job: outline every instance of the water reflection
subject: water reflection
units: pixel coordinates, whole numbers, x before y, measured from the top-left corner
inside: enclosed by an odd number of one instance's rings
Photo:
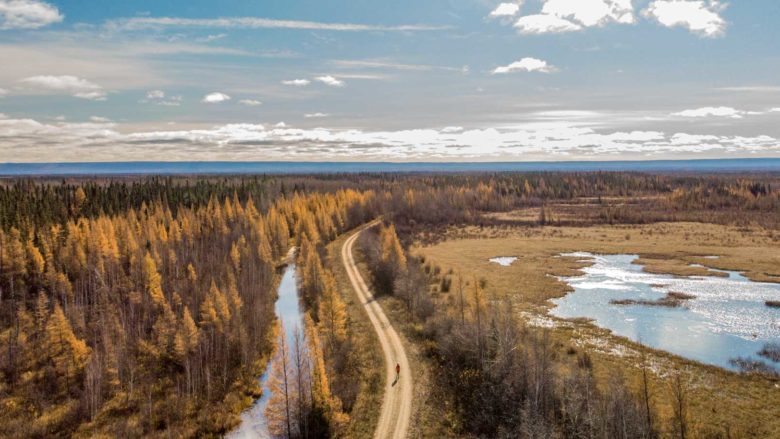
[[[757,354],[767,342],[780,342],[780,309],[765,307],[765,300],[780,300],[780,284],[752,282],[739,273],[727,272],[729,277],[709,276],[679,277],[645,273],[640,265],[632,264],[638,255],[594,255],[586,253],[562,254],[592,261],[593,265],[584,269],[584,276],[563,278],[575,291],[553,302],[556,306],[550,313],[563,318],[585,317],[594,319],[596,324],[635,341],[641,340],[643,344],[705,363],[731,369],[735,369],[729,362],[732,358],[740,357],[760,359]],[[680,292],[697,296],[677,308],[635,305],[625,306],[610,304],[614,300],[642,300],[655,301],[664,297],[670,292]]]

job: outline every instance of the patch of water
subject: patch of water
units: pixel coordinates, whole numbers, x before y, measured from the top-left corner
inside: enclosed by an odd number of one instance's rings
[[[303,328],[303,322],[297,288],[296,266],[290,263],[285,270],[278,291],[278,297],[275,307],[276,316],[283,322],[287,339],[292,344],[294,331],[298,328]],[[265,416],[265,412],[271,392],[267,386],[268,370],[259,378],[262,389],[262,396],[247,410],[241,414],[241,423],[237,428],[225,436],[230,439],[266,439],[272,437],[269,433]],[[270,362],[268,368],[270,369]]]
[[[593,319],[596,324],[613,332],[649,346],[705,363],[735,370],[729,360],[738,357],[760,359],[757,354],[767,342],[780,342],[780,310],[765,306],[765,300],[780,300],[780,284],[752,282],[740,273],[711,269],[709,270],[729,273],[729,277],[703,276],[681,277],[642,272],[642,266],[633,264],[638,255],[598,255],[576,253],[563,255],[577,258],[588,257],[593,264],[583,269],[583,276],[560,278],[573,288],[574,292],[552,301],[556,306],[550,313],[561,318],[585,317]],[[680,292],[696,296],[677,308],[653,306],[624,306],[610,304],[614,300],[638,300],[657,301],[670,292]]]
[[[490,259],[489,260],[490,262],[498,264],[505,267],[511,266],[518,258],[516,257],[498,257]]]

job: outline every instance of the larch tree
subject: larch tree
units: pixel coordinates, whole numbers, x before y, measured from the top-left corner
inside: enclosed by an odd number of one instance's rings
[[[144,257],[143,264],[144,285],[149,296],[153,304],[157,307],[161,308],[167,303],[162,288],[162,279],[157,269],[156,262],[148,251]]]
[[[294,416],[295,422],[297,426],[297,436],[303,438],[309,437],[309,420],[311,412],[311,361],[307,343],[305,339],[305,332],[296,326],[293,331],[291,351],[291,361],[294,383],[293,387],[296,392],[296,408]]]
[[[61,392],[68,392],[71,385],[75,384],[76,377],[82,372],[90,354],[90,350],[86,343],[75,335],[68,320],[58,303],[54,308],[48,320],[46,328],[46,348],[51,359],[59,381],[59,388]]]
[[[335,352],[340,344],[346,339],[347,329],[347,318],[346,307],[337,290],[335,280],[329,272],[324,275],[324,283],[325,287],[319,301],[318,315],[320,332],[327,341],[327,345],[331,353]]]
[[[322,417],[329,430],[334,430],[348,421],[348,415],[341,413],[341,403],[337,397],[332,394],[325,362],[325,357],[317,327],[308,312],[304,314],[304,325],[311,365],[311,388],[312,420],[310,427],[312,433],[318,433],[323,437],[325,432],[317,430],[326,426],[317,426],[317,417]]]
[[[27,275],[25,251],[21,241],[21,234],[18,229],[12,228],[10,232],[6,237],[4,248],[5,254],[3,258],[4,264],[3,276],[6,277],[10,288],[11,299],[15,299],[17,289],[22,290],[20,283]]]
[[[272,360],[271,369],[267,383],[270,394],[269,400],[265,410],[265,414],[269,430],[275,437],[292,438],[297,426],[293,417],[294,411],[297,404],[297,389],[294,388],[295,382],[286,332],[283,323],[280,322],[275,355]]]

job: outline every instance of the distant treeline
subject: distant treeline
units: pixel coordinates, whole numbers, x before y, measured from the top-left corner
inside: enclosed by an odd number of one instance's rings
[[[373,190],[385,198],[384,211],[393,215],[397,226],[403,230],[412,222],[434,225],[485,221],[480,215],[485,212],[501,212],[565,200],[591,198],[600,214],[595,221],[639,223],[658,221],[706,219],[725,223],[740,221],[740,212],[753,212],[753,219],[773,228],[780,223],[780,176],[769,174],[659,175],[631,172],[587,172],[579,173],[536,173],[380,174],[375,173],[301,176],[171,177],[136,177],[54,181],[46,179],[7,180],[0,184],[0,228],[7,230],[12,226],[27,231],[30,227],[52,224],[62,224],[75,217],[93,218],[101,214],[112,215],[158,202],[175,213],[180,207],[197,208],[213,199],[221,202],[233,196],[243,203],[250,199],[263,212],[276,198],[299,192],[332,192],[338,189]],[[641,205],[641,209],[629,209],[624,200],[635,201],[629,204]]]
[[[12,226],[22,229],[51,224],[64,224],[70,219],[79,217],[94,218],[100,215],[116,215],[131,209],[139,209],[145,205],[152,207],[158,203],[176,213],[179,208],[196,208],[204,206],[212,200],[222,202],[230,197],[244,203],[251,199],[258,210],[265,211],[279,196],[290,196],[296,193],[319,192],[333,192],[339,189],[357,186],[334,178],[284,177],[255,176],[251,177],[197,178],[171,177],[148,177],[52,180],[48,179],[25,179],[0,181],[0,228],[7,230]]]

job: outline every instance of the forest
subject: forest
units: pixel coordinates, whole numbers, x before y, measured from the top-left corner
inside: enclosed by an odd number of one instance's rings
[[[164,432],[180,436],[219,434],[233,426],[237,413],[257,391],[255,378],[262,373],[272,351],[275,328],[273,310],[278,265],[295,239],[311,249],[366,219],[372,194],[341,190],[325,193],[295,191],[285,198],[280,187],[271,201],[264,185],[235,185],[229,193],[223,183],[200,183],[193,186],[150,182],[137,183],[132,189],[115,183],[52,187],[25,182],[3,190],[3,215],[5,227],[0,233],[0,339],[2,343],[0,397],[0,435],[12,437],[89,436],[100,435],[141,437]],[[170,200],[193,200],[171,206]],[[48,214],[40,214],[42,206],[53,210]]]
[[[359,366],[343,295],[326,257],[326,246],[348,231],[381,217],[384,224],[363,234],[360,243],[376,293],[395,297],[406,307],[408,320],[419,326],[425,354],[441,369],[436,382],[453,402],[461,435],[475,437],[657,438],[663,429],[685,439],[688,426],[685,385],[680,381],[673,395],[679,409],[663,420],[656,411],[647,392],[633,393],[617,375],[606,388],[595,384],[587,352],[558,353],[544,333],[527,328],[507,304],[487,301],[482,280],[453,273],[446,276],[405,250],[412,241],[431,238],[437,231],[453,225],[504,226],[507,220],[491,215],[535,207],[542,213],[526,221],[527,225],[564,224],[573,219],[544,212],[553,204],[588,210],[576,221],[586,224],[635,224],[684,220],[739,225],[749,221],[775,231],[780,229],[780,178],[772,175],[726,175],[614,173],[484,173],[476,174],[373,174],[201,177],[140,177],[0,180],[0,437],[196,437],[224,435],[238,423],[238,415],[260,395],[256,379],[268,368],[273,395],[266,414],[273,435],[294,438],[341,437],[358,397]],[[293,247],[306,323],[290,346],[273,313],[280,270]],[[446,301],[430,296],[431,287],[450,293]]]

